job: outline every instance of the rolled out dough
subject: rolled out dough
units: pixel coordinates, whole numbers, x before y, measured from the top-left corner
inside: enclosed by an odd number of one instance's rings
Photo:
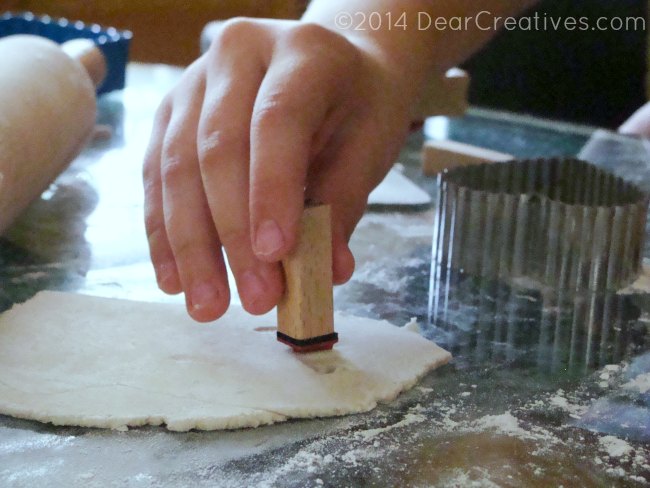
[[[426,192],[405,176],[394,166],[389,172],[384,179],[370,194],[368,198],[368,205],[372,207],[377,206],[414,206],[418,207],[431,204],[431,196]]]
[[[252,317],[239,308],[232,307],[223,318],[206,326],[189,320],[182,305],[145,303],[56,292],[40,292],[35,297],[0,316],[0,413],[61,425],[113,428],[164,424],[174,431],[228,429],[257,426],[297,418],[341,415],[371,410],[380,401],[389,401],[414,384],[422,374],[450,360],[450,354],[412,331],[375,320],[339,315],[335,319],[341,340],[332,351],[298,355],[275,340],[275,316]]]

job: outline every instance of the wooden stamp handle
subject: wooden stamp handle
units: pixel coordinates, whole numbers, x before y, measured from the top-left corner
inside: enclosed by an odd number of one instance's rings
[[[305,208],[301,221],[297,246],[294,250],[282,263],[285,276],[285,294],[278,305],[278,340],[290,346],[297,352],[306,352],[331,348],[337,340],[337,335],[334,331],[333,314],[332,254],[331,237],[331,213],[329,205],[312,205]]]

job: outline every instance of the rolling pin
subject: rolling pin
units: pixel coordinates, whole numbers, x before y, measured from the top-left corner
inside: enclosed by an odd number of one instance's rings
[[[2,234],[30,203],[39,196],[79,153],[92,132],[95,124],[96,110],[95,85],[100,83],[106,72],[106,65],[102,54],[90,40],[79,39],[60,45],[41,37],[26,35],[16,35],[0,39],[0,234]]]

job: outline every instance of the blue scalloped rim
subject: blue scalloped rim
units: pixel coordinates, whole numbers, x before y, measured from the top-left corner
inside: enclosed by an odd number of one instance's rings
[[[86,24],[80,21],[72,21],[62,18],[52,18],[48,16],[36,16],[30,12],[16,13],[8,12],[0,15],[0,38],[15,34],[30,34],[45,37],[57,43],[62,43],[69,40],[81,38],[92,39],[98,46],[106,58],[108,68],[106,78],[98,88],[96,93],[100,94],[124,88],[126,66],[128,59],[129,47],[132,36],[131,31],[121,31],[112,27],[104,28],[96,24]]]

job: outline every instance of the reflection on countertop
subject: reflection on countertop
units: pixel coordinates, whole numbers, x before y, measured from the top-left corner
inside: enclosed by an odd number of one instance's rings
[[[170,433],[158,428],[141,428],[123,432],[54,426],[0,416],[0,483],[4,486],[56,485],[61,486],[392,486],[635,486],[650,481],[650,402],[648,336],[650,295],[641,290],[628,295],[594,295],[576,299],[519,283],[488,283],[466,276],[446,276],[435,290],[435,306],[429,306],[431,251],[434,212],[431,208],[414,211],[372,211],[365,214],[351,242],[358,266],[352,281],[335,290],[336,309],[404,324],[416,316],[426,334],[455,353],[453,363],[426,376],[414,389],[369,413],[340,418],[306,420],[242,431]],[[177,81],[181,71],[161,65],[130,65],[126,89],[100,100],[100,123],[110,127],[72,165],[0,244],[0,310],[27,299],[42,288],[156,301],[181,300],[158,292],[150,265],[142,221],[141,162],[156,106],[166,91]],[[464,118],[437,120],[438,135],[525,157],[577,155],[594,130],[474,109]],[[635,140],[616,140],[626,148],[608,152],[607,162],[623,175],[635,177],[650,162]],[[421,174],[419,162],[423,133],[412,134],[399,159],[405,174],[436,199],[436,181]],[[618,165],[616,154],[626,155]]]

